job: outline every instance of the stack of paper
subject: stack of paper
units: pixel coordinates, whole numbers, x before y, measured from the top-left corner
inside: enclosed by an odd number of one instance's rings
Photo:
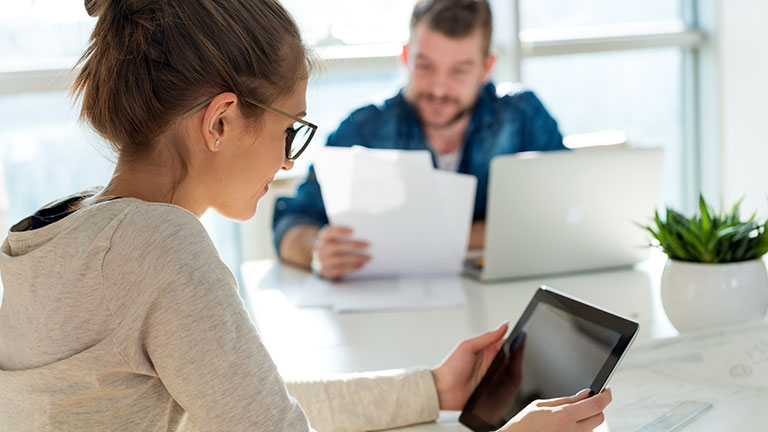
[[[363,268],[351,276],[438,275],[453,275],[461,272],[469,240],[477,179],[473,176],[434,169],[430,153],[426,151],[374,150],[361,147],[344,148],[324,147],[315,161],[315,167],[326,211],[332,225],[351,227],[354,231],[354,238],[369,241],[370,247],[367,252],[372,258]]]

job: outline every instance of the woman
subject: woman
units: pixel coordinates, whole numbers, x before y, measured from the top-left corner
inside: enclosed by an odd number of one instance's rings
[[[294,21],[276,0],[85,0],[89,14],[99,17],[74,86],[74,94],[83,98],[82,117],[113,146],[118,156],[115,172],[105,189],[81,192],[48,205],[11,229],[0,258],[5,293],[0,314],[0,429],[7,431],[36,430],[275,431],[380,429],[433,420],[440,409],[461,409],[502,343],[507,325],[460,344],[438,369],[363,375],[315,382],[283,383],[239,299],[235,280],[220,259],[198,219],[210,207],[235,220],[250,219],[278,169],[290,169],[311,138],[315,126],[303,120],[308,70],[307,54]],[[601,423],[610,392],[590,398],[583,392],[573,397],[533,403],[502,430],[589,430]]]

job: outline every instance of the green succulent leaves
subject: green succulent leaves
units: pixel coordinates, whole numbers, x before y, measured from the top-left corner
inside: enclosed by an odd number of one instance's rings
[[[666,208],[666,217],[662,219],[657,209],[654,219],[655,227],[639,225],[655,238],[651,245],[659,248],[672,259],[683,261],[706,263],[725,263],[745,261],[756,259],[768,252],[768,220],[762,224],[755,221],[755,215],[744,221],[740,220],[739,210],[742,200],[736,203],[727,214],[716,214],[701,195],[699,201],[699,214],[689,218],[670,208]]]

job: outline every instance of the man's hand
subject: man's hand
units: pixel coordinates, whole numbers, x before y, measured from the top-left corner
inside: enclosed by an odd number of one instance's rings
[[[321,277],[332,280],[337,280],[348,274],[361,268],[371,259],[365,252],[369,245],[366,241],[352,239],[353,230],[349,228],[327,225],[318,232],[317,239],[312,251],[313,257],[312,267]]]
[[[485,221],[476,221],[472,223],[470,235],[468,250],[478,250],[484,248],[485,232]]]

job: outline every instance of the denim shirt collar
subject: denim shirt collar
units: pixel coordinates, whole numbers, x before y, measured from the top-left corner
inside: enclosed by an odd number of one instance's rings
[[[400,119],[397,132],[398,140],[404,147],[410,150],[418,150],[429,149],[425,139],[422,127],[416,114],[413,108],[404,97],[403,90],[401,90],[392,102],[401,106],[400,113]]]
[[[493,103],[496,99],[496,89],[494,84],[489,82],[480,90],[480,94],[473,110],[472,118],[469,124],[465,138],[465,144],[469,143],[469,138],[482,131],[492,129],[500,120],[500,116],[497,114]]]

